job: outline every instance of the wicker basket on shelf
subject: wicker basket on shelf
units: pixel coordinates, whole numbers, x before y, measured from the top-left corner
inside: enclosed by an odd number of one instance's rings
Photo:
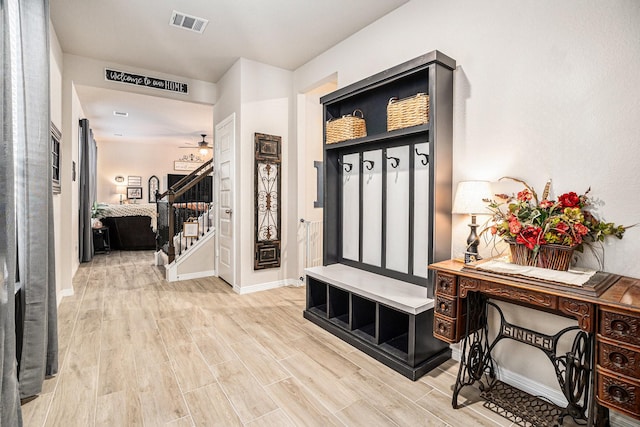
[[[565,246],[561,245],[547,244],[540,246],[537,254],[522,244],[510,243],[510,249],[512,261],[515,265],[532,266],[556,270],[565,271],[569,268],[574,250],[574,247]]]
[[[390,131],[423,124],[429,122],[429,95],[425,93],[419,93],[415,95],[404,99],[390,98],[387,108],[387,130]]]
[[[326,126],[326,144],[330,144],[363,137],[367,136],[366,125],[363,112],[357,108],[351,115],[345,115],[339,118],[327,121]]]

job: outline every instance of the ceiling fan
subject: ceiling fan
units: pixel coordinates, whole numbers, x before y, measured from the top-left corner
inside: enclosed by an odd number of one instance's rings
[[[197,141],[196,145],[192,145],[182,146],[178,148],[189,148],[191,149],[198,148],[201,155],[205,155],[208,154],[208,150],[213,148],[213,146],[208,144],[205,140],[206,134],[201,134],[202,138],[202,141]],[[189,144],[194,144],[192,143],[186,143]]]

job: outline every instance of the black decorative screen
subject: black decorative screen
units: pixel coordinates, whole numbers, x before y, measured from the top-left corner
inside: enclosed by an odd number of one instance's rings
[[[279,198],[281,186],[281,137],[256,133],[255,138],[255,249],[254,270],[280,267],[281,251],[281,211]]]

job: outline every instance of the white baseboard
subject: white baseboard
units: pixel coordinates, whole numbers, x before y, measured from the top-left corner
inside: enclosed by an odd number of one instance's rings
[[[175,274],[176,268],[167,268],[166,272],[167,275],[166,280],[169,282],[194,279],[207,277],[216,276],[216,270],[200,271],[191,273]]]
[[[154,253],[154,260],[155,264],[153,265],[159,266],[166,265],[168,262],[168,258],[166,254],[161,250],[160,250]]]
[[[638,421],[632,419],[626,416],[622,415],[617,412],[612,410],[610,413],[610,427],[638,427]]]
[[[530,394],[534,396],[543,396],[550,400],[557,405],[563,407],[567,406],[567,402],[562,392],[558,389],[551,388],[544,384],[540,383],[522,375],[497,366],[496,373],[498,379],[504,382]],[[461,355],[461,345],[457,344],[451,346],[453,360],[460,361]]]
[[[299,280],[291,279],[285,279],[283,280],[263,283],[259,284],[243,286],[234,285],[233,289],[236,293],[241,294],[245,294],[267,290],[287,286],[300,286]]]
[[[67,289],[63,289],[58,292],[56,296],[57,301],[56,302],[57,306],[59,306],[61,302],[64,297],[69,297],[74,295],[74,290],[73,288],[69,288]]]

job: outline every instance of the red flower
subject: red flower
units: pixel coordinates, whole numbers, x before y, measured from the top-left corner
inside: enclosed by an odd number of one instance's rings
[[[521,232],[522,226],[515,216],[509,220],[509,229],[510,233],[515,234],[517,234]]]
[[[554,204],[554,203],[548,200],[542,200],[539,204],[540,207],[544,209],[552,207]]]
[[[517,193],[517,200],[520,201],[527,201],[532,200],[533,196],[531,192],[527,189],[525,189]]]
[[[562,222],[560,222],[555,226],[556,232],[557,230],[559,234],[566,234],[569,229],[569,227],[566,223]]]
[[[539,245],[547,243],[542,235],[542,229],[539,227],[528,227],[519,234],[516,239],[516,243],[523,244],[532,251],[537,245]]]
[[[558,200],[563,208],[568,208],[579,207],[580,201],[580,199],[578,195],[574,192],[570,192],[562,195],[558,197]]]
[[[580,223],[576,223],[575,225],[574,223],[574,229],[578,234],[579,236],[583,236],[588,234],[589,233],[589,229],[584,225]]]

